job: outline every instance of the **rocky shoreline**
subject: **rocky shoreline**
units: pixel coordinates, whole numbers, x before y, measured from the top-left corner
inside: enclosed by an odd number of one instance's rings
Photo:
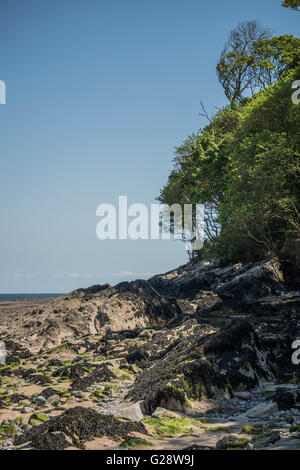
[[[3,450],[26,449],[52,450],[71,449],[244,449],[300,449],[300,368],[292,359],[292,345],[300,336],[300,286],[286,281],[281,264],[276,258],[264,262],[222,266],[217,262],[194,262],[162,275],[158,275],[146,281],[123,282],[113,287],[104,285],[78,290],[59,298],[40,301],[34,304],[0,305],[1,324],[0,340],[5,341],[8,354],[5,365],[0,366],[0,445]]]

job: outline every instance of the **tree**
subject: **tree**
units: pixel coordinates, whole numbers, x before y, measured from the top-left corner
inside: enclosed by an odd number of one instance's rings
[[[227,261],[234,261],[260,259],[280,251],[287,239],[300,238],[300,136],[299,132],[300,106],[293,104],[291,83],[300,75],[300,67],[288,68],[280,72],[281,78],[277,82],[266,87],[246,102],[233,107],[229,105],[218,111],[211,121],[201,132],[188,138],[176,151],[174,162],[175,167],[160,195],[159,201],[168,204],[183,203],[196,204],[201,203],[205,205],[205,230],[206,242],[199,256],[204,257],[218,257]]]
[[[297,11],[300,11],[300,1],[298,0],[286,0],[282,2],[282,6],[286,7],[287,8],[291,8]]]
[[[216,244],[218,255],[227,259],[260,258],[279,252],[287,237],[299,238],[300,188],[300,155],[298,122],[300,118],[300,107],[293,104],[291,100],[291,82],[299,75],[300,67],[290,72],[277,83],[268,87],[257,94],[244,106],[240,108],[240,120],[228,142],[227,150],[228,154],[227,176],[223,199],[219,207],[220,221],[223,230]]]
[[[257,70],[256,79],[260,87],[264,88],[276,82],[292,69],[296,67],[299,63],[300,53],[300,39],[296,38],[291,35],[282,35],[284,36],[274,37],[270,39],[263,39],[255,42],[253,46],[253,51],[255,59],[251,62],[251,67]]]
[[[277,37],[268,37],[268,31],[261,28],[257,22],[249,22],[239,24],[238,28],[232,31],[228,40],[222,52],[220,61],[217,65],[217,72],[220,82],[224,89],[225,93],[231,104],[241,103],[245,102],[245,98],[253,95],[258,91],[276,82],[290,70],[298,65],[300,54],[300,39],[296,38],[291,35],[285,35]]]
[[[217,74],[220,82],[230,103],[235,104],[241,102],[247,92],[254,93],[258,83],[259,70],[252,66],[255,58],[254,49],[254,43],[263,40],[270,39],[271,35],[270,31],[261,27],[257,21],[240,22],[237,28],[231,31],[227,42],[221,53],[220,59],[217,65]]]

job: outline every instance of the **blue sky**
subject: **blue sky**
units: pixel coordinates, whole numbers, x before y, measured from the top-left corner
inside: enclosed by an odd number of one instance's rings
[[[137,241],[101,241],[96,238],[96,207],[103,202],[116,203],[119,195],[127,195],[129,204],[136,202],[152,204],[171,170],[173,149],[189,134],[205,125],[205,120],[199,116],[201,99],[210,112],[227,103],[215,73],[215,64],[229,32],[240,21],[258,19],[264,25],[273,29],[274,34],[299,33],[299,13],[282,8],[280,0],[225,1],[176,0],[39,0],[1,0],[0,29],[0,79],[7,83],[7,104],[0,106],[1,135],[0,144],[1,173],[0,198],[1,229],[0,234],[0,292],[63,292],[97,283],[131,279],[169,270],[187,260],[182,242],[141,240]]]

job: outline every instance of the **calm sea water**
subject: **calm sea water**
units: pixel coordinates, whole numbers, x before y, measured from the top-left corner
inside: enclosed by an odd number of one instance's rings
[[[7,301],[13,301],[29,299],[43,299],[53,297],[59,297],[64,295],[66,294],[60,293],[32,293],[28,294],[17,293],[13,294],[0,294],[0,302]]]

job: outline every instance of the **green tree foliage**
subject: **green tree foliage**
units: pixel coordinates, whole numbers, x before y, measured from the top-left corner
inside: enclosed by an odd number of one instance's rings
[[[174,161],[174,169],[160,195],[159,200],[164,203],[204,203],[206,208],[206,244],[201,254],[221,257],[230,260],[261,258],[279,250],[287,237],[300,237],[300,128],[300,106],[292,103],[292,82],[300,77],[300,67],[293,68],[289,66],[283,73],[277,69],[279,80],[260,91],[247,101],[221,109],[199,135],[192,135],[176,151]]]
[[[217,243],[220,255],[226,254],[226,248],[230,250],[229,257],[235,258],[248,257],[262,257],[279,250],[288,236],[300,237],[300,226],[297,214],[299,210],[300,192],[299,180],[300,174],[300,135],[298,126],[300,115],[300,108],[291,102],[291,76],[281,80],[258,94],[240,110],[240,118],[239,123],[232,135],[232,139],[228,146],[229,162],[227,169],[227,184],[224,194],[224,199],[219,208],[220,220],[222,227],[222,233]]]
[[[296,38],[291,35],[285,35],[278,37],[274,37],[270,39],[256,41],[253,48],[254,52],[253,59],[251,63],[251,67],[257,70],[257,77],[258,83],[261,88],[268,86],[277,81],[291,70],[296,67],[300,60],[300,38]]]
[[[282,2],[282,6],[286,7],[287,8],[291,8],[297,11],[300,11],[300,1],[298,0],[286,0]]]
[[[253,21],[240,23],[237,28],[231,31],[229,38],[221,54],[221,56],[216,68],[218,77],[226,96],[231,104],[242,103],[245,98],[251,96],[260,90],[276,82],[290,69],[295,67],[300,57],[300,38],[295,38],[291,35],[286,35],[271,38],[269,32],[261,27],[257,22]]]
[[[230,32],[228,40],[223,49],[218,63],[216,67],[218,78],[224,90],[226,96],[231,103],[236,103],[241,101],[246,93],[250,91],[254,93],[257,80],[257,69],[253,68],[252,64],[254,60],[254,45],[256,41],[267,39],[271,36],[270,32],[262,28],[257,21],[241,22],[237,27]]]

